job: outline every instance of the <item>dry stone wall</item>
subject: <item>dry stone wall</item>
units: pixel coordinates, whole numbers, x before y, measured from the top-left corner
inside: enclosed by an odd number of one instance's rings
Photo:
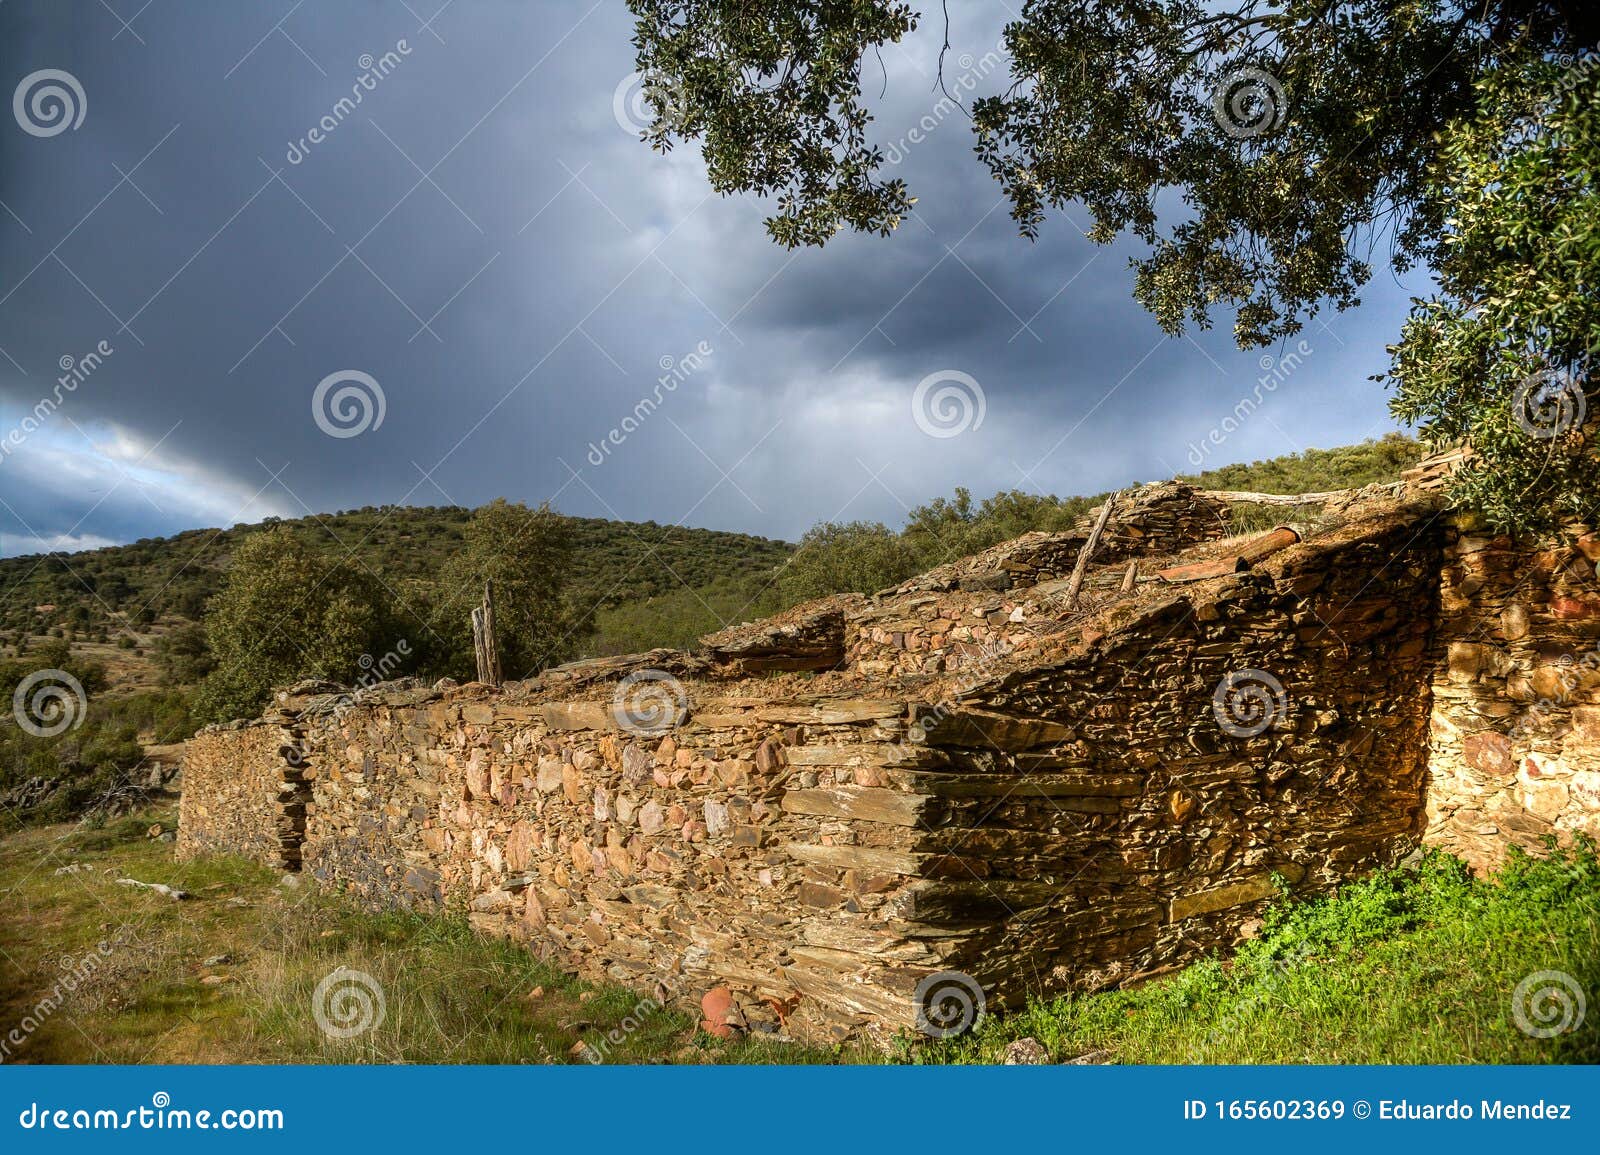
[[[1226,505],[1188,486],[1170,482],[1147,486],[1119,498],[1115,517],[1105,526],[1092,569],[1074,606],[1065,602],[1070,576],[1099,511],[1091,511],[1071,533],[1033,532],[925,573],[873,599],[859,599],[841,607],[841,648],[848,665],[864,677],[888,679],[944,674],[991,666],[1001,654],[1024,660],[1029,653],[1049,648],[1047,640],[1087,610],[1118,600],[1129,562],[1164,557],[1225,536],[1229,519]]]
[[[382,906],[462,909],[480,930],[518,939],[586,976],[687,997],[721,983],[739,988],[748,1020],[788,1018],[804,962],[790,953],[817,927],[884,906],[907,881],[891,871],[916,813],[916,800],[853,797],[856,779],[880,780],[846,764],[884,760],[880,752],[904,741],[909,707],[903,700],[841,699],[812,703],[728,696],[723,685],[691,681],[676,686],[683,699],[665,733],[642,732],[611,700],[519,702],[474,686],[454,692],[389,685],[346,698],[336,695],[284,696],[277,717],[294,719],[311,796],[303,859],[310,874]],[[226,746],[252,783],[269,781],[280,761],[277,721],[206,733],[196,754]],[[814,1034],[843,1033],[868,1021],[847,1008],[811,1003],[798,1009],[798,1024]],[[871,874],[828,866],[845,845],[861,849]],[[225,826],[212,841],[186,843],[189,852],[215,848],[234,832]],[[185,825],[211,821],[195,804],[185,811]],[[875,960],[863,953],[857,967],[869,973]],[[243,839],[233,849],[250,854],[257,844]]]
[[[285,693],[264,719],[204,731],[189,745],[179,847],[187,854],[229,851],[304,870],[375,905],[461,911],[484,933],[510,936],[576,972],[691,1005],[710,987],[731,989],[737,1023],[825,1037],[912,1027],[925,984],[959,971],[996,1007],[1042,992],[1134,982],[1240,940],[1280,888],[1308,895],[1403,856],[1427,839],[1488,864],[1504,842],[1593,829],[1598,670],[1581,656],[1600,641],[1591,551],[1531,552],[1447,528],[1434,505],[1386,494],[1346,504],[1312,537],[1265,557],[1221,536],[1228,517],[1216,499],[1170,484],[1134,494],[1116,531],[1072,605],[1063,590],[1086,534],[1033,534],[873,596],[841,595],[705,638],[701,649],[580,662],[507,687],[390,683],[356,692],[312,684]],[[1172,563],[1219,576],[1171,584]]]
[[[1600,839],[1600,594],[1595,574],[1600,538],[1578,532],[1575,545],[1535,550],[1451,524],[1445,554],[1439,632],[1442,653],[1433,690],[1435,708],[1432,723],[1433,785],[1430,795],[1428,839],[1482,869],[1499,863],[1510,844],[1537,851],[1550,837],[1565,842],[1578,832]]]
[[[1291,549],[1260,569],[1233,579],[1201,583],[1097,620],[1081,642],[1057,661],[1001,672],[969,690],[929,728],[929,743],[944,747],[962,773],[909,775],[946,805],[943,825],[919,832],[912,849],[960,864],[919,919],[941,935],[942,965],[981,976],[1007,998],[1031,987],[1096,987],[1148,975],[1237,940],[1278,886],[1309,893],[1406,854],[1422,835],[1430,668],[1428,643],[1437,572],[1427,537],[1380,521],[1352,530],[1339,542]]]
[[[238,854],[278,869],[300,870],[309,788],[296,754],[298,739],[293,730],[270,722],[231,724],[202,731],[186,744],[176,849],[182,858],[215,852]]]

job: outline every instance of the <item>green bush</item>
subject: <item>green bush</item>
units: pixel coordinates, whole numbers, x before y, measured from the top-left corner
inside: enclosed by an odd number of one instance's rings
[[[602,655],[637,653],[659,647],[692,649],[700,637],[728,626],[769,616],[781,609],[780,595],[774,575],[757,574],[745,577],[730,577],[693,589],[682,588],[661,595],[601,610],[594,617],[594,633],[586,648],[589,652]]]
[[[508,679],[529,677],[573,652],[582,625],[565,600],[564,591],[574,543],[570,522],[545,505],[534,509],[499,499],[476,510],[463,531],[461,546],[442,570],[429,597],[429,621],[421,641],[429,668],[467,681],[476,675],[470,610],[481,603],[486,580],[493,583],[496,634],[502,673]]]
[[[394,644],[392,616],[380,583],[342,558],[313,549],[286,528],[280,527],[247,540],[235,553],[226,585],[212,602],[204,626],[217,667],[203,680],[195,697],[196,715],[209,722],[256,715],[269,698],[272,688],[312,676],[348,682],[360,675],[362,655],[381,655]]]
[[[937,566],[965,557],[1032,531],[1068,532],[1105,499],[1106,495],[1063,498],[1012,491],[998,493],[976,505],[969,491],[959,487],[951,499],[939,498],[910,511],[904,528],[897,534],[879,522],[820,523],[808,531],[783,572],[780,588],[784,605],[845,591],[871,593]],[[1292,494],[1349,488],[1398,479],[1400,472],[1421,459],[1425,451],[1414,441],[1396,432],[1378,440],[1332,450],[1314,449],[1257,463],[1233,465],[1177,479],[1201,488]],[[1240,508],[1234,529],[1239,533],[1312,516],[1314,506],[1291,511],[1280,508]]]
[[[159,638],[155,646],[155,661],[163,683],[170,687],[188,686],[199,682],[216,667],[216,661],[211,652],[204,626],[198,623],[184,623],[174,628]]]
[[[178,691],[147,692],[120,697],[96,695],[104,681],[91,668],[69,662],[66,667],[84,686],[88,699],[81,713],[82,721],[55,735],[42,736],[6,722],[0,724],[0,790],[36,777],[58,780],[61,784],[40,807],[14,817],[34,821],[52,822],[70,819],[120,785],[143,758],[143,746],[179,742],[192,734],[194,727],[185,693]],[[18,681],[37,668],[30,662],[0,666],[0,687],[8,703]]]

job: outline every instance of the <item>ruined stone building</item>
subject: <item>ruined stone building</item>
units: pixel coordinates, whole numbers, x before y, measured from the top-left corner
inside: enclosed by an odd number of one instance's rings
[[[1236,942],[1280,887],[1308,895],[1434,844],[1486,868],[1511,846],[1600,833],[1600,541],[1537,550],[1477,532],[1417,487],[1381,486],[1295,508],[1293,529],[1235,537],[1229,520],[1240,497],[1162,483],[1121,495],[1079,578],[1072,574],[1092,532],[1033,533],[871,596],[841,595],[705,638],[700,649],[582,662],[502,686],[391,682],[358,691],[311,683],[286,692],[263,718],[203,730],[187,747],[179,852],[235,852],[342,887],[374,904],[464,911],[483,932],[510,936],[580,974],[692,1001],[713,985],[730,988],[744,1013],[822,1037],[911,1026],[919,984],[950,971],[972,976],[992,1009],[1037,994],[1134,982]]]

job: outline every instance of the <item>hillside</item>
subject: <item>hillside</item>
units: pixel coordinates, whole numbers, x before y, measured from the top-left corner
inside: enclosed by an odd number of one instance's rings
[[[85,552],[0,559],[0,639],[14,647],[43,636],[67,638],[78,650],[107,664],[114,687],[129,688],[147,684],[154,673],[140,653],[158,634],[202,618],[207,600],[222,586],[231,554],[244,539],[272,525],[288,525],[314,543],[338,554],[351,554],[391,586],[433,575],[458,546],[471,511],[460,507],[370,507],[321,516],[201,530]],[[793,550],[785,542],[735,533],[655,524],[572,518],[576,541],[568,594],[576,607],[604,610],[730,579],[766,578]]]
[[[1177,479],[1203,489],[1240,490],[1289,495],[1356,487],[1397,479],[1402,471],[1421,460],[1427,452],[1419,442],[1399,434],[1390,434],[1380,439],[1327,450],[1315,448],[1262,461],[1224,465],[1194,475],[1180,475]]]

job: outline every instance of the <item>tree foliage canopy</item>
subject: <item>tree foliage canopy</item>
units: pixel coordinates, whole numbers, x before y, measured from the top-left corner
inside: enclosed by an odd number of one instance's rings
[[[1397,415],[1421,426],[1427,438],[1442,443],[1470,442],[1476,455],[1456,490],[1459,501],[1484,511],[1494,524],[1529,531],[1549,531],[1568,519],[1593,520],[1600,502],[1600,459],[1592,442],[1600,410],[1593,374],[1600,341],[1600,58],[1590,57],[1574,67],[1536,58],[1495,70],[1479,80],[1478,113],[1448,135],[1437,164],[1437,180],[1448,192],[1453,212],[1430,254],[1441,292],[1415,306],[1392,353]]]
[[[846,523],[819,522],[803,536],[798,549],[783,570],[779,584],[786,602],[795,603],[846,591],[869,593],[889,587],[917,572],[915,554],[901,537],[881,522],[858,521]]]
[[[445,567],[433,598],[432,631],[436,631],[443,648],[436,666],[460,678],[476,677],[470,621],[471,608],[481,601],[485,581],[493,582],[498,648],[505,677],[525,678],[564,658],[574,647],[580,622],[564,602],[563,591],[574,540],[569,522],[546,505],[532,508],[498,499],[475,510],[463,534],[462,548]]]
[[[269,699],[272,689],[310,676],[350,683],[361,675],[363,654],[369,663],[393,644],[394,630],[381,585],[364,572],[309,545],[287,527],[279,526],[246,540],[235,552],[225,585],[210,604],[204,625],[215,668],[205,677],[196,694],[195,715],[207,721],[254,716]]]
[[[1294,334],[1322,307],[1350,308],[1381,260],[1403,270],[1425,261],[1440,271],[1443,293],[1407,326],[1395,355],[1396,411],[1434,437],[1482,441],[1479,465],[1457,492],[1511,528],[1548,524],[1538,509],[1577,510],[1592,467],[1575,459],[1530,475],[1531,456],[1506,446],[1512,361],[1444,348],[1478,344],[1510,310],[1546,297],[1520,337],[1524,363],[1566,364],[1600,344],[1574,293],[1593,293],[1596,252],[1582,214],[1553,211],[1563,196],[1592,196],[1577,167],[1598,130],[1592,52],[1600,38],[1600,5],[1583,0],[1030,0],[1005,30],[1013,84],[973,103],[976,153],[1003,189],[1024,235],[1036,236],[1050,211],[1078,202],[1088,210],[1097,243],[1130,234],[1146,247],[1134,261],[1134,295],[1170,334],[1230,311],[1240,347],[1264,346]],[[884,178],[861,82],[867,58],[915,29],[920,14],[894,0],[631,0],[639,65],[656,118],[644,137],[657,148],[698,139],[714,189],[777,197],[767,230],[783,245],[822,244],[843,229],[890,232],[914,204],[902,180]],[[1544,246],[1528,230],[1569,227]],[[1437,380],[1444,372],[1469,374],[1447,388]],[[1521,187],[1514,196],[1496,191],[1505,177]]]
[[[868,114],[860,83],[863,53],[898,41],[915,27],[916,15],[906,3],[691,0],[628,0],[637,21],[638,66],[656,119],[644,135],[664,152],[678,139],[700,138],[711,186],[721,193],[746,191],[777,197],[777,212],[766,222],[773,238],[788,246],[823,244],[842,227],[887,234],[912,205],[903,180],[878,178],[883,156],[867,139]]]
[[[1001,185],[1025,234],[1035,235],[1050,209],[1081,202],[1093,216],[1092,238],[1105,243],[1127,231],[1150,245],[1149,256],[1136,260],[1138,298],[1174,333],[1189,319],[1204,326],[1217,304],[1235,307],[1239,342],[1258,346],[1295,332],[1323,299],[1349,306],[1373,271],[1365,248],[1387,235],[1402,265],[1427,254],[1444,215],[1428,171],[1452,124],[1476,108],[1475,81],[1510,57],[1578,52],[1595,46],[1600,14],[1588,0],[1239,0],[1220,5],[1193,0],[1028,0],[1004,32],[1014,81],[1008,90],[974,103],[977,154]],[[907,3],[860,0],[628,0],[636,19],[635,46],[655,120],[643,135],[656,148],[699,139],[713,188],[777,196],[768,230],[784,245],[822,244],[844,228],[886,233],[912,208],[903,180],[877,178],[885,157],[871,140],[862,71],[868,57],[914,30],[920,17]],[[1165,190],[1181,195],[1185,211],[1162,213]]]

